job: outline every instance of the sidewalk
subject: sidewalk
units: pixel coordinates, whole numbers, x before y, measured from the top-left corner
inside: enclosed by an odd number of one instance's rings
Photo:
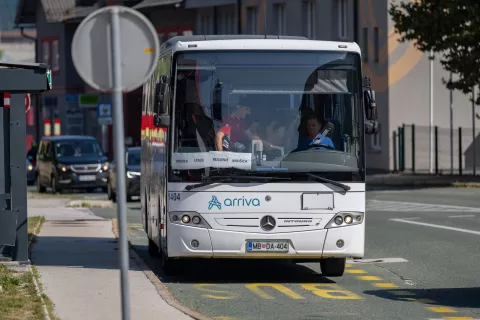
[[[460,185],[468,185],[474,187],[480,187],[480,176],[460,176],[456,175],[450,176],[447,175],[443,176],[439,176],[423,174],[375,174],[373,175],[367,175],[366,180],[367,186],[392,186],[415,187],[448,187]]]
[[[58,208],[44,208],[31,207],[29,202],[29,215],[45,215],[48,221],[44,225],[32,250],[31,261],[37,267],[44,292],[54,304],[54,312],[62,320],[94,320],[121,319],[121,300],[118,246],[112,230],[112,221],[103,219],[93,215],[88,209]],[[130,285],[130,307],[132,320],[167,319],[186,320],[191,318],[168,304],[162,299],[135,259],[130,259],[129,281]]]

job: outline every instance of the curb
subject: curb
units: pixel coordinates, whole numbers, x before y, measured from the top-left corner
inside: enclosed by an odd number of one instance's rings
[[[83,199],[81,200],[73,200],[68,202],[66,206],[66,207],[75,208],[79,208],[77,207],[84,208],[112,208],[113,206],[112,202],[111,201],[103,200],[93,200]]]
[[[144,261],[137,253],[128,239],[129,250],[129,254],[134,258],[141,268],[142,268],[143,272],[150,281],[153,284],[161,298],[171,306],[196,320],[214,320],[182,305],[179,301],[175,299],[168,289],[148,266]],[[115,217],[112,221],[112,230],[117,241],[119,237],[118,232],[118,225],[117,220]]]
[[[42,310],[44,314],[44,319],[47,320],[51,320],[50,314],[49,313],[45,302],[42,296],[40,288],[37,281],[36,276],[33,271],[31,265],[26,266],[30,272],[34,283],[36,294],[40,299],[41,301],[42,306]],[[29,255],[30,257],[30,251],[32,247],[32,244],[34,240],[37,236],[38,230],[41,224],[42,224],[42,220],[40,220],[37,225],[34,229],[32,236],[28,243],[28,247]]]

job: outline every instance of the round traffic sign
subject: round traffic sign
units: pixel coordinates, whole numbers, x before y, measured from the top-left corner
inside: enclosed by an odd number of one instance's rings
[[[137,10],[122,6],[109,6],[96,10],[83,20],[75,32],[72,43],[72,59],[75,67],[81,78],[94,89],[111,93],[114,89],[112,71],[112,54],[111,41],[112,15],[117,11],[119,16],[120,52],[116,52],[121,56],[121,90],[125,92],[134,90],[141,86],[152,74],[158,60],[160,47],[157,33],[149,20]]]
[[[5,92],[3,95],[4,99],[3,98],[4,107],[6,108],[10,108],[10,93]],[[31,94],[27,93],[25,95],[25,112],[29,112],[28,111],[30,108],[30,102],[31,100],[30,95]]]
[[[26,93],[25,98],[25,110],[27,113],[30,108],[30,101],[31,103],[30,94],[28,93]]]

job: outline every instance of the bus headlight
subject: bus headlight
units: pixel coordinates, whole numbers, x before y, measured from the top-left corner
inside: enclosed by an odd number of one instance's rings
[[[179,225],[188,226],[211,229],[211,227],[206,221],[206,220],[201,217],[201,215],[195,212],[169,212],[169,219],[171,223]]]
[[[325,227],[327,229],[338,227],[350,226],[351,225],[357,225],[362,223],[364,219],[364,212],[340,212],[334,216]]]

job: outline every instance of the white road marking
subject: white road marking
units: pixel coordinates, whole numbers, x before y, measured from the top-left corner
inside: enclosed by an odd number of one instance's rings
[[[437,212],[480,212],[480,208],[459,206],[418,203],[397,201],[375,200],[366,200],[366,206],[367,210],[376,211],[406,212],[414,211]]]
[[[443,229],[460,232],[464,233],[468,233],[478,235],[480,235],[480,231],[471,230],[467,229],[457,228],[440,225],[427,223],[402,219],[388,219],[392,221],[406,223],[418,225],[435,228]]]
[[[448,218],[457,218],[476,217],[476,215],[457,215],[453,216],[448,216]]]
[[[347,263],[365,264],[382,263],[394,263],[407,262],[409,261],[403,258],[378,258],[376,259],[369,259],[347,260]]]

